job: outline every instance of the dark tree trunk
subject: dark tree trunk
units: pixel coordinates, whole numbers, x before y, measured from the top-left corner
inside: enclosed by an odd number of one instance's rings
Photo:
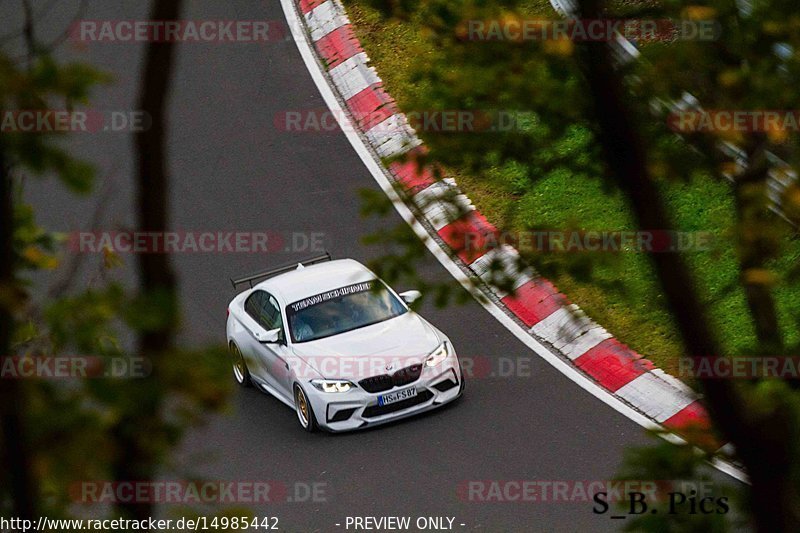
[[[158,301],[168,317],[165,323],[154,329],[140,332],[138,339],[138,353],[152,361],[153,374],[135,387],[136,403],[116,428],[115,436],[121,451],[114,465],[114,478],[119,481],[145,482],[153,479],[157,473],[164,433],[161,410],[163,406],[163,388],[160,384],[159,362],[172,349],[177,321],[177,285],[170,258],[167,254],[143,253],[138,256],[138,265],[142,295],[150,302]],[[169,190],[165,134],[167,105],[176,44],[170,42],[148,43],[140,89],[138,108],[148,114],[152,123],[146,131],[138,132],[135,138],[137,158],[137,197],[138,231],[165,232],[169,225]],[[154,0],[150,15],[151,20],[177,20],[181,12],[182,0]],[[153,516],[152,504],[148,502],[135,502],[118,505],[121,513],[141,519]]]
[[[702,381],[708,407],[714,423],[734,445],[750,476],[753,509],[759,531],[765,532],[800,531],[798,495],[789,478],[794,470],[790,449],[795,438],[790,410],[777,408],[772,413],[760,414],[750,412],[742,396],[730,381],[722,379],[707,379]],[[584,67],[607,168],[629,199],[640,230],[671,230],[671,223],[655,184],[648,171],[644,146],[636,128],[631,111],[625,103],[625,93],[621,78],[614,68],[609,45],[605,43],[587,43],[582,50]],[[721,355],[720,347],[708,322],[705,309],[698,297],[690,272],[679,253],[655,253],[650,255],[669,308],[676,321],[687,355],[691,357]],[[581,16],[586,19],[602,19],[601,0],[581,0]]]
[[[740,267],[740,275],[744,288],[747,303],[760,347],[766,355],[777,355],[783,351],[783,341],[779,326],[774,298],[769,284],[749,278],[748,272],[764,269],[770,255],[769,244],[759,239],[746,238],[741,236],[758,235],[750,229],[766,226],[773,223],[772,216],[765,203],[769,167],[766,155],[766,138],[764,134],[750,134],[745,149],[748,156],[748,168],[733,181],[741,248]]]
[[[20,518],[35,520],[37,512],[36,485],[31,467],[32,463],[25,424],[24,407],[24,388],[22,383],[14,379],[0,379],[0,425],[3,466],[12,498],[14,515]],[[10,356],[14,322],[11,306],[15,293],[15,270],[13,246],[13,187],[11,173],[2,141],[0,139],[0,359]]]

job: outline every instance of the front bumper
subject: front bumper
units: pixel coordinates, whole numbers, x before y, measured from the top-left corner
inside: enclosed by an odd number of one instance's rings
[[[378,393],[369,393],[359,386],[345,393],[323,393],[307,382],[303,387],[320,427],[331,432],[348,431],[389,422],[424,412],[443,405],[454,400],[460,396],[463,389],[463,378],[456,354],[452,354],[440,364],[434,367],[424,366],[419,379],[407,385],[397,387]],[[417,388],[417,396],[384,406],[378,406],[378,397],[385,394],[412,388]]]

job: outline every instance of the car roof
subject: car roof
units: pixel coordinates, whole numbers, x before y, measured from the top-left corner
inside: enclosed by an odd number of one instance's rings
[[[310,296],[349,285],[375,279],[376,275],[359,262],[351,259],[341,259],[312,265],[281,274],[257,284],[254,288],[264,290],[274,295],[286,305]]]

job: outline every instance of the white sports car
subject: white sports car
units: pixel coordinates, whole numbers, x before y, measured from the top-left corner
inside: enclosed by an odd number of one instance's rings
[[[234,287],[249,282],[250,288],[236,296],[228,306],[227,335],[236,381],[244,386],[252,385],[271,394],[295,410],[301,426],[309,432],[321,427],[330,431],[345,431],[380,424],[429,410],[455,400],[465,389],[460,365],[451,342],[444,334],[407,306],[421,296],[417,290],[397,294],[365,266],[351,259],[332,260],[326,255],[232,281]],[[254,286],[253,281],[268,278]]]

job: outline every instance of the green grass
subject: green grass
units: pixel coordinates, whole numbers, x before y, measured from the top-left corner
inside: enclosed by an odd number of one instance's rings
[[[549,254],[538,259],[536,266],[574,302],[621,340],[669,372],[675,373],[681,349],[679,337],[649,262],[642,253],[609,254],[578,257],[573,254]],[[459,168],[448,169],[448,173],[491,221],[508,231],[524,231],[532,228],[634,230],[635,225],[621,192],[607,190],[598,177],[557,171],[531,182],[519,177],[522,173],[512,166],[485,169],[484,175],[477,176]],[[738,279],[737,261],[731,230],[735,213],[729,185],[699,175],[687,183],[662,184],[662,193],[677,228],[683,231],[713,232],[718,241],[712,251],[687,253],[685,257],[694,271],[699,293],[708,305],[720,340],[727,354],[735,354],[755,345],[754,331]],[[383,79],[385,87],[401,106],[424,88],[409,81],[416,62],[423,61],[431,52],[420,28],[412,22],[386,21],[362,0],[344,0],[360,41]],[[781,323],[787,344],[800,344],[799,322],[800,292],[797,286],[779,285],[775,290]],[[783,257],[772,266],[776,272],[783,273],[800,262],[800,240],[789,241]],[[529,10],[532,16],[554,16],[547,0],[530,1]]]

